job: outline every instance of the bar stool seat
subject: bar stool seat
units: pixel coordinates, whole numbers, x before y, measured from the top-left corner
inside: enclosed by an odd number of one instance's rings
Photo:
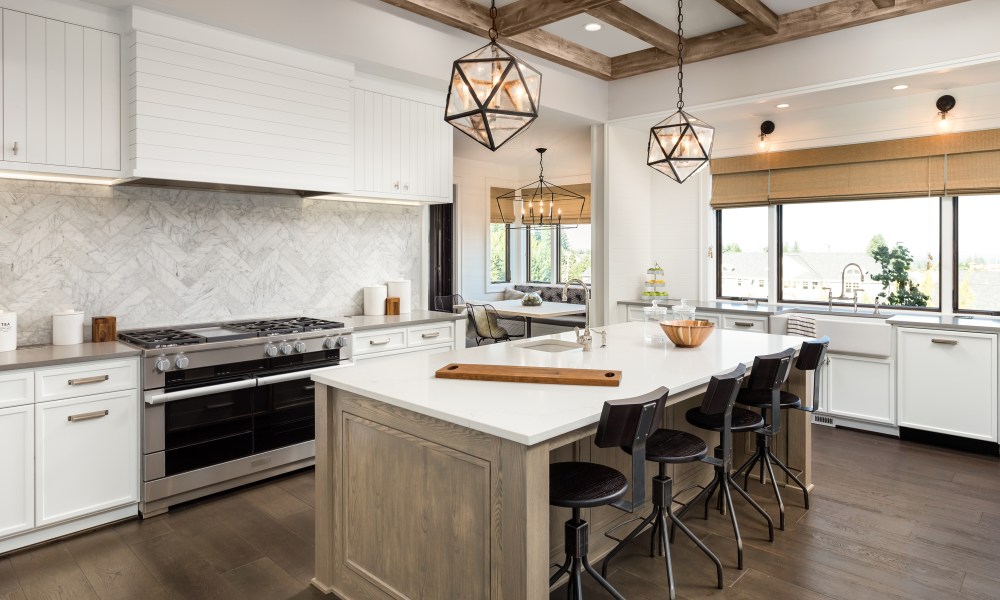
[[[601,464],[581,462],[563,462],[550,464],[550,505],[567,508],[587,508],[611,504],[621,499],[629,488],[626,476],[617,470]]]
[[[767,410],[772,408],[772,395],[770,390],[758,390],[742,389],[737,397],[737,403],[747,406]],[[779,396],[779,404],[782,409],[789,408],[799,408],[801,405],[801,400],[798,396],[786,391],[780,391]]]
[[[734,406],[732,410],[732,419],[731,432],[742,432],[755,430],[764,426],[764,420],[761,415],[752,411]],[[724,430],[724,414],[707,414],[699,407],[695,407],[686,412],[685,417],[690,424],[703,429],[720,432]]]
[[[646,459],[652,462],[668,464],[680,464],[698,461],[708,455],[708,446],[701,438],[688,432],[666,429],[658,429],[647,439],[646,448]],[[625,451],[631,454],[630,448]]]

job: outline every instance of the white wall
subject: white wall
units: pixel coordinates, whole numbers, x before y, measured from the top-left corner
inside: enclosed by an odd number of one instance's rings
[[[634,300],[641,294],[644,271],[649,267],[652,254],[651,243],[652,239],[651,218],[653,211],[653,185],[651,175],[656,173],[646,165],[646,144],[645,133],[621,127],[608,127],[607,132],[607,195],[605,199],[608,237],[608,289],[600,292],[605,300],[605,322],[616,322],[617,300]]]

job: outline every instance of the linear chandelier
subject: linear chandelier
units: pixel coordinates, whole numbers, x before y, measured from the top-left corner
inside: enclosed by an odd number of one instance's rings
[[[539,155],[540,172],[538,180],[520,188],[510,191],[495,198],[501,221],[515,229],[529,228],[534,229],[552,229],[558,227],[565,229],[575,228],[584,218],[585,197],[566,188],[550,183],[544,179],[543,158],[547,148],[535,148]]]

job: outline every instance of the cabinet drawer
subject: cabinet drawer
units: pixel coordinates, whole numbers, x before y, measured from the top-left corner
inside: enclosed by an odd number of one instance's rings
[[[406,329],[381,329],[354,335],[354,355],[356,356],[406,348],[407,342]]]
[[[626,320],[627,322],[642,321],[644,320],[644,316],[643,307],[637,306],[627,306],[627,313]]]
[[[408,347],[417,347],[447,343],[453,341],[453,325],[449,323],[442,325],[423,326],[410,328],[407,335]]]
[[[722,320],[722,327],[725,329],[764,332],[768,332],[767,317],[747,317],[741,316],[723,315]]]
[[[35,374],[36,401],[42,402],[101,393],[137,388],[137,366],[135,360],[121,360],[84,363],[75,364],[71,366],[39,370]]]
[[[36,526],[41,526],[95,513],[138,501],[139,486],[138,409],[140,403],[137,391],[129,390],[35,405],[36,483]]]
[[[721,327],[721,321],[719,315],[715,314],[705,313],[696,312],[695,317],[696,320],[700,320],[707,321],[711,322],[715,327]]]
[[[19,371],[21,372],[6,373],[0,374],[0,409],[34,403],[34,373],[31,371]]]

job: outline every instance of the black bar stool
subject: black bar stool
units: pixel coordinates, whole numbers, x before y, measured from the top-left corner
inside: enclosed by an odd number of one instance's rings
[[[816,412],[821,391],[821,371],[830,341],[828,335],[822,338],[809,340],[802,343],[795,365],[796,369],[803,371],[813,371],[813,401],[810,407],[802,406],[801,399],[791,393],[783,391],[779,392],[777,402],[781,409],[792,408],[808,412]],[[740,472],[744,472],[744,489],[747,488],[749,477],[755,462],[761,462],[760,480],[762,484],[765,463],[770,474],[781,513],[780,518],[782,531],[784,527],[784,506],[774,479],[771,464],[775,464],[802,490],[804,497],[804,508],[809,510],[809,494],[808,489],[793,471],[774,455],[768,443],[770,435],[758,433],[757,440],[758,445],[755,454],[736,473],[737,478]],[[762,415],[771,410],[779,419],[772,418],[771,428],[777,433],[776,424],[780,425],[780,410],[775,410],[775,400],[773,395],[765,400],[759,393],[742,390],[736,402],[761,407]],[[753,387],[754,374],[752,372],[748,389]]]
[[[613,468],[600,464],[585,462],[563,462],[550,464],[550,505],[572,509],[572,518],[565,523],[566,560],[550,578],[550,587],[564,574],[569,572],[568,597],[583,600],[581,568],[587,572],[617,600],[624,600],[620,593],[592,566],[587,557],[589,524],[579,516],[581,509],[609,505],[631,509],[633,504],[622,501],[629,487],[625,475]],[[644,465],[646,440],[657,424],[662,421],[663,408],[668,391],[663,387],[653,392],[639,397],[605,402],[595,438],[595,445],[602,448],[616,447],[629,448],[633,455],[633,464]],[[635,482],[633,500],[643,501],[645,493],[641,475]]]
[[[671,558],[667,534],[667,520],[680,529],[715,563],[717,571],[717,583],[719,590],[724,588],[723,566],[719,559],[672,511],[673,497],[672,478],[666,474],[666,464],[680,464],[701,461],[707,456],[708,446],[702,439],[690,433],[671,429],[658,429],[645,441],[646,460],[658,463],[658,475],[652,478],[652,492],[653,510],[647,517],[613,548],[603,561],[601,574],[606,578],[610,561],[648,526],[652,524],[650,543],[650,557],[656,556],[655,546],[665,559],[670,599],[675,599],[675,589]],[[707,394],[728,393],[721,381],[729,377],[736,380],[736,371],[726,376],[715,377],[710,381]],[[627,452],[632,453],[629,448],[623,448]]]
[[[738,555],[738,568],[743,570],[743,544],[732,499],[733,488],[767,521],[770,542],[774,541],[773,521],[763,508],[731,479],[733,445],[732,433],[750,431],[760,428],[764,422],[760,415],[749,410],[733,406],[747,368],[741,363],[738,368],[727,375],[715,378],[711,382],[717,382],[717,390],[709,386],[701,406],[690,409],[685,416],[689,423],[702,429],[720,432],[721,444],[714,449],[714,457],[706,457],[701,460],[713,466],[716,472],[712,482],[680,510],[677,517],[682,517],[700,500],[704,500],[704,516],[708,519],[708,505],[715,491],[719,491],[718,508],[724,515],[728,509],[737,543]]]
[[[737,397],[737,403],[760,409],[764,424],[755,431],[756,449],[753,455],[734,473],[734,477],[744,476],[743,489],[748,491],[749,476],[756,464],[760,465],[759,477],[761,485],[765,483],[765,469],[770,480],[779,509],[779,526],[782,531],[785,527],[785,510],[779,487],[774,475],[773,464],[779,464],[788,473],[787,467],[772,453],[771,440],[781,431],[781,409],[801,405],[800,398],[781,389],[787,381],[791,371],[791,363],[796,349],[790,348],[781,352],[756,357],[746,387],[741,389]],[[771,413],[771,421],[767,423],[768,409]]]

